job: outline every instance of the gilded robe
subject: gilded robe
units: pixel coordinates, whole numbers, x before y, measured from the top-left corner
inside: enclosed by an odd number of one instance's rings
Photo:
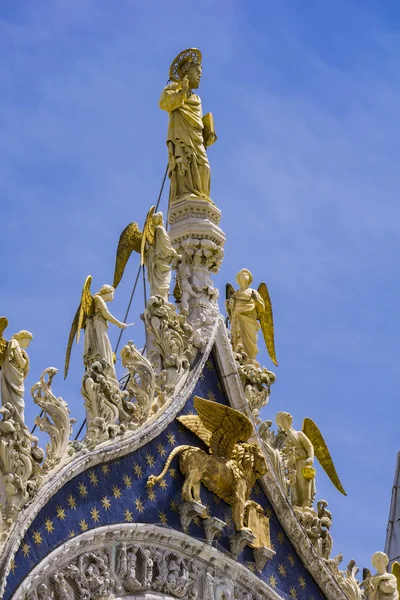
[[[203,130],[202,109],[200,97],[192,92],[187,98],[180,92],[182,84],[174,82],[166,86],[161,95],[159,107],[169,113],[169,124],[167,137],[168,157],[168,170],[170,181],[170,202],[172,203],[188,195],[194,195],[206,200],[210,200],[210,168],[203,137]]]
[[[265,308],[263,300],[257,291],[250,288],[244,290],[238,289],[231,297],[231,331],[232,345],[235,350],[239,344],[242,344],[244,351],[250,359],[256,359],[258,351],[257,342],[258,332],[260,328],[258,321],[258,315],[259,307]]]

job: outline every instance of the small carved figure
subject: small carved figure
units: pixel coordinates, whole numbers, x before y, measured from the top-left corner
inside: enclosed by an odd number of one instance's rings
[[[297,476],[292,479],[290,487],[292,505],[300,509],[312,509],[316,491],[315,480],[315,469],[313,468],[314,454],[332,482],[341,493],[346,495],[335,468],[330,454],[323,437],[315,423],[309,418],[304,419],[302,431],[295,431],[292,426],[293,416],[286,412],[279,412],[276,417],[276,424],[285,432],[286,436],[283,447],[283,451],[289,462],[294,462],[293,467]],[[291,466],[289,463],[289,471]]]
[[[24,383],[29,371],[29,359],[26,349],[29,345],[32,339],[32,335],[29,331],[23,330],[13,335],[11,339],[7,342],[2,335],[8,324],[7,317],[0,317],[0,347],[1,391],[2,405],[11,404],[14,409],[13,419],[20,425],[21,429],[27,429],[25,424],[24,411],[25,406],[24,397],[25,390]]]
[[[387,567],[389,563],[389,558],[384,552],[376,552],[372,557],[372,564],[376,569],[376,574],[372,576],[368,569],[364,569],[362,586],[364,587],[365,591],[366,600],[399,600],[399,594],[400,580],[397,579],[395,574],[386,572]]]
[[[182,265],[179,269],[177,277],[177,284],[179,285],[180,297],[180,310],[186,314],[189,314],[189,303],[191,298],[199,298],[202,296],[194,290],[190,279],[192,275],[190,267],[187,265]]]
[[[227,310],[231,324],[231,341],[234,352],[240,345],[250,361],[255,361],[259,350],[257,344],[258,332],[261,328],[269,355],[273,363],[277,366],[274,338],[274,329],[272,307],[267,286],[264,282],[260,284],[258,291],[249,287],[253,279],[252,273],[247,269],[242,269],[237,273],[236,280],[241,289],[235,291],[231,284],[227,283]]]
[[[175,448],[169,456],[162,472],[159,476],[149,476],[148,486],[152,486],[165,475],[173,458],[181,453],[180,468],[185,478],[182,491],[183,499],[188,502],[194,501],[201,503],[200,492],[200,483],[203,482],[207,488],[232,506],[233,521],[236,531],[249,531],[244,522],[246,504],[256,480],[267,472],[266,460],[257,444],[245,442],[253,433],[253,427],[249,419],[238,411],[218,403],[209,401],[196,396],[193,403],[199,415],[187,415],[178,417],[179,421],[198,436],[210,449],[209,454],[202,449],[186,445]]]
[[[85,330],[84,345],[84,364],[86,368],[90,367],[95,361],[105,360],[114,374],[115,379],[114,357],[108,334],[108,322],[113,323],[123,330],[130,325],[117,320],[110,312],[105,304],[113,300],[115,291],[113,286],[107,285],[103,285],[99,291],[92,297],[90,290],[92,278],[90,274],[86,279],[82,292],[81,301],[76,313],[72,324],[67,346],[65,364],[64,379],[68,373],[71,349],[73,341],[76,335],[77,342],[79,342],[81,329]]]
[[[145,559],[144,585],[145,589],[151,587],[153,578],[153,569],[154,563],[152,559],[150,550],[147,549],[144,551]]]
[[[168,112],[169,116],[169,124],[167,137],[168,157],[168,172],[170,180],[170,204],[190,195],[210,202],[210,168],[206,148],[215,142],[217,138],[214,129],[213,119],[210,113],[203,117],[200,97],[191,91],[199,87],[202,71],[202,55],[198,49],[190,48],[182,52],[176,57],[171,65],[169,74],[171,82],[163,90],[160,100],[160,108]]]

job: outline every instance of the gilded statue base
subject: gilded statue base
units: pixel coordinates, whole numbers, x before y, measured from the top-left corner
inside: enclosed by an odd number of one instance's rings
[[[185,533],[189,532],[188,531],[188,527],[195,517],[205,518],[207,515],[206,507],[200,503],[195,501],[189,501],[179,506],[180,519],[182,528]]]
[[[211,544],[215,537],[215,536],[225,528],[226,524],[224,521],[215,517],[209,517],[203,521],[203,524],[205,532],[207,542]]]

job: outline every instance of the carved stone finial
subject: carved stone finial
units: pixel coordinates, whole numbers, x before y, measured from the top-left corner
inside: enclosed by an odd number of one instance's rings
[[[42,467],[44,471],[48,471],[56,465],[66,456],[69,439],[72,432],[72,426],[76,419],[70,419],[68,405],[61,397],[56,397],[53,393],[51,388],[53,377],[57,374],[58,370],[53,367],[46,368],[40,377],[40,381],[31,388],[31,393],[34,401],[42,410],[45,415],[36,417],[35,422],[39,427],[41,431],[46,432],[50,436],[50,441],[46,447],[46,457]]]

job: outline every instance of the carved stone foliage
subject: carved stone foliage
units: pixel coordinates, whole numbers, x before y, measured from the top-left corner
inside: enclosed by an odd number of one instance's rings
[[[317,512],[311,508],[307,509],[301,509],[295,506],[294,508],[295,512],[307,535],[320,556],[329,561],[333,543],[332,537],[330,533],[330,529],[332,525],[332,514],[327,508],[328,504],[326,500],[319,500],[317,503]]]
[[[112,598],[145,593],[164,594],[178,599],[193,600],[260,600],[262,595],[251,592],[221,570],[217,569],[206,562],[192,558],[174,549],[167,549],[154,545],[139,543],[120,542],[115,546],[101,550],[85,551],[66,566],[62,566],[57,572],[48,573],[36,586],[30,587],[26,600],[112,600]]]
[[[132,419],[135,424],[140,425],[145,421],[150,413],[153,404],[156,391],[156,378],[154,370],[149,360],[138,351],[131,340],[123,348],[121,352],[122,366],[128,370],[129,376],[126,387],[130,400],[134,402]]]
[[[31,392],[34,402],[41,408],[43,415],[36,417],[35,422],[38,427],[49,435],[50,441],[46,447],[46,457],[42,467],[43,471],[48,471],[58,464],[66,455],[69,439],[72,432],[72,426],[76,419],[70,419],[68,405],[61,397],[56,397],[53,393],[51,388],[53,377],[57,374],[58,370],[52,366],[43,371],[39,381],[31,388]]]
[[[114,373],[106,361],[102,359],[92,364],[84,374],[81,392],[85,400],[87,424],[87,431],[84,443],[89,449],[93,449],[99,443],[123,433],[131,424],[135,407],[128,399],[128,392],[120,390],[118,382],[115,378]]]
[[[257,424],[261,422],[259,415],[261,408],[267,404],[269,399],[271,386],[275,383],[276,378],[275,374],[259,364],[256,360],[249,360],[241,345],[234,354],[235,359],[238,365],[238,370],[243,387],[245,396],[253,416]]]
[[[165,382],[172,391],[179,379],[186,375],[197,354],[198,349],[202,347],[202,341],[194,333],[194,329],[187,319],[186,315],[177,313],[174,306],[166,302],[159,296],[152,296],[148,301],[144,315],[147,337],[149,359],[157,366],[157,371],[165,371]]]
[[[198,318],[209,306],[210,302],[216,304],[217,299],[219,294],[211,279],[211,273],[218,273],[224,255],[224,251],[222,247],[210,239],[206,239],[188,238],[181,241],[176,248],[183,258],[177,270],[177,283],[181,290],[181,296],[179,299],[182,309],[186,310],[193,318]]]
[[[357,580],[356,576],[359,570],[356,565],[355,561],[351,560],[348,565],[346,571],[339,569],[339,565],[343,559],[342,553],[331,559],[325,561],[331,570],[336,580],[344,592],[349,600],[364,600],[365,596],[363,591],[360,586],[360,582]]]
[[[1,536],[4,537],[19,511],[32,499],[41,481],[41,469],[40,465],[44,456],[43,450],[38,447],[38,438],[30,434],[26,426],[22,427],[19,421],[15,417],[15,409],[11,403],[6,403],[0,410],[0,467],[1,480],[4,488],[2,513],[2,529]]]

